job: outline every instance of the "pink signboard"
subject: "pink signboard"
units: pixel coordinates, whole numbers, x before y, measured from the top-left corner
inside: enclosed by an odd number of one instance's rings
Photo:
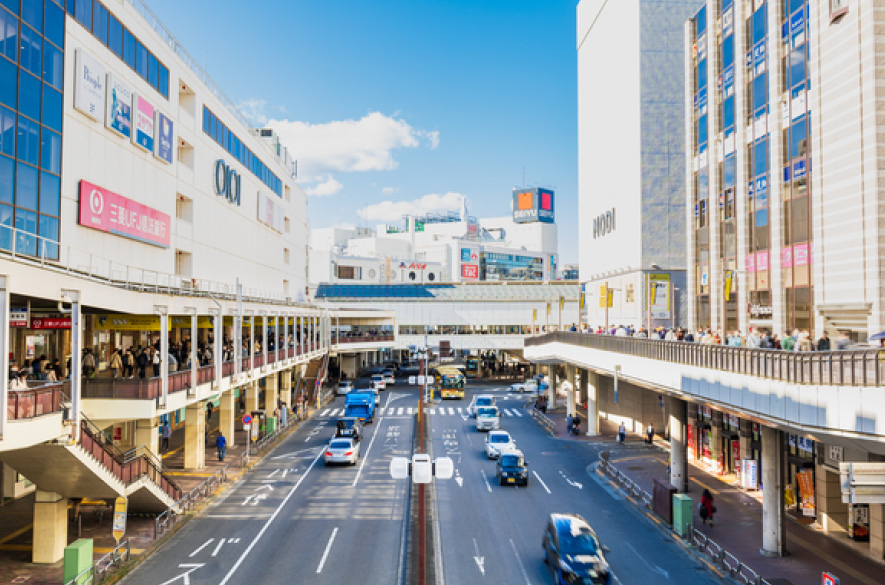
[[[756,258],[755,254],[748,254],[746,257],[746,272],[750,273],[754,273],[756,270]]]
[[[80,184],[79,225],[137,240],[150,244],[168,248],[170,244],[170,217],[162,212],[135,202],[115,193],[81,179]]]
[[[71,328],[71,317],[61,318],[53,317],[51,318],[32,318],[30,322],[30,329],[38,330],[41,329],[67,329]]]
[[[769,251],[765,250],[757,253],[756,256],[756,270],[760,272],[769,270]]]
[[[796,266],[803,266],[809,264],[809,246],[806,242],[805,244],[796,244],[793,248],[793,261]]]
[[[792,247],[785,247],[782,252],[782,267],[787,268],[792,267],[793,263],[793,252]]]

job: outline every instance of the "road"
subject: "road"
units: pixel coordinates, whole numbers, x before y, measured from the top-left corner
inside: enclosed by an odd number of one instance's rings
[[[407,483],[389,478],[390,457],[410,455],[417,392],[398,380],[399,385],[382,393],[382,409],[363,434],[361,462],[355,467],[325,468],[320,454],[334,432],[335,419],[343,409],[343,396],[316,414],[201,514],[186,525],[125,579],[126,585],[231,585],[292,583],[335,584],[343,582],[400,583]],[[503,386],[470,381],[467,399],[434,406],[428,412],[434,456],[449,455],[455,462],[456,478],[436,483],[440,565],[445,584],[498,583],[536,584],[553,582],[541,558],[541,533],[548,514],[555,511],[580,513],[594,526],[603,542],[611,548],[609,560],[620,584],[666,583],[714,584],[719,583],[648,522],[632,505],[596,482],[588,471],[600,446],[550,438],[521,407],[526,398],[510,394]],[[496,485],[494,462],[485,459],[482,449],[484,434],[478,433],[465,412],[471,394],[481,391],[497,394],[502,411],[502,427],[512,433],[530,464],[530,484],[527,488]]]

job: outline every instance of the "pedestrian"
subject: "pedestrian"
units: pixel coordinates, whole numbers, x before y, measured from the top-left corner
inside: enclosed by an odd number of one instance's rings
[[[207,402],[206,409],[206,425],[208,429],[208,427],[211,421],[211,419],[213,412],[213,406],[211,402]]]
[[[137,348],[136,362],[138,369],[138,375],[140,379],[144,379],[146,376],[146,369],[148,362],[147,350],[139,346],[138,350]]]
[[[152,356],[153,376],[157,378],[160,374],[160,363],[161,365],[159,351],[153,348],[152,352]]]
[[[714,523],[714,515],[717,510],[716,506],[714,504],[714,499],[712,494],[709,489],[705,489],[702,495],[699,511],[704,525],[709,519],[709,525],[712,527]]]
[[[220,430],[219,434],[216,440],[216,445],[218,457],[218,460],[223,462],[224,460],[226,448],[226,438]]]
[[[123,374],[122,374],[124,378],[134,378],[135,360],[133,353],[133,348],[126,348],[124,353],[122,357],[123,369]]]
[[[826,331],[823,331],[820,338],[817,343],[817,351],[829,351],[831,347],[830,340]]]
[[[618,441],[620,444],[624,444],[626,439],[626,428],[624,422],[622,421],[619,426],[618,431]]]
[[[654,432],[654,428],[652,423],[651,423],[647,426],[646,431],[646,441],[645,441],[647,445],[651,445],[653,444]]]
[[[568,414],[566,418],[566,426],[567,434],[571,434],[573,425],[573,419],[574,417],[570,414]]]
[[[169,447],[169,440],[171,436],[171,428],[167,419],[164,423],[162,430],[162,440],[161,451],[166,451]]]
[[[123,366],[122,361],[120,354],[120,350],[115,350],[112,354],[109,364],[112,374],[112,378],[115,379],[119,378]]]
[[[849,348],[851,341],[846,331],[841,331],[839,337],[836,341],[836,350],[846,350]]]
[[[82,359],[82,369],[83,375],[88,378],[93,378],[95,375],[95,358],[93,354],[91,349],[86,349],[84,355]]]

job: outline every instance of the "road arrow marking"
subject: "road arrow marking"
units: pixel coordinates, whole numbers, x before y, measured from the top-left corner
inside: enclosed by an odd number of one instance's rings
[[[192,558],[197,555],[200,551],[206,547],[212,542],[213,542],[214,538],[210,538],[210,539],[196,549],[191,553],[190,553],[189,557]]]
[[[481,573],[484,577],[485,572],[484,567],[484,557],[479,556],[479,550],[477,542],[475,538],[473,540],[476,554],[474,557],[475,562],[476,562]]]
[[[582,489],[582,484],[578,482],[570,480],[562,471],[560,471],[560,475],[573,487],[577,487],[578,489]]]
[[[197,564],[180,564],[178,568],[184,568],[189,569],[182,574],[175,577],[161,584],[162,585],[168,585],[180,579],[181,579],[184,585],[190,585],[189,574],[195,571],[205,565],[205,563],[201,563]]]
[[[463,479],[460,475],[459,471],[456,468],[455,473],[455,480],[459,486],[460,487],[464,486],[463,485]]]

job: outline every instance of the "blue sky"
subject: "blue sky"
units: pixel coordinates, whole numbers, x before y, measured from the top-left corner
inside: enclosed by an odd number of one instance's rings
[[[466,196],[472,216],[509,215],[512,188],[525,184],[555,188],[561,263],[577,262],[577,102],[575,34],[575,0],[329,0],[183,2],[179,0],[147,0],[152,9],[225,92],[258,124],[274,127],[299,161],[299,182],[311,195],[308,206],[312,228],[344,224],[373,226],[397,220],[405,212],[456,209],[461,195]]]

